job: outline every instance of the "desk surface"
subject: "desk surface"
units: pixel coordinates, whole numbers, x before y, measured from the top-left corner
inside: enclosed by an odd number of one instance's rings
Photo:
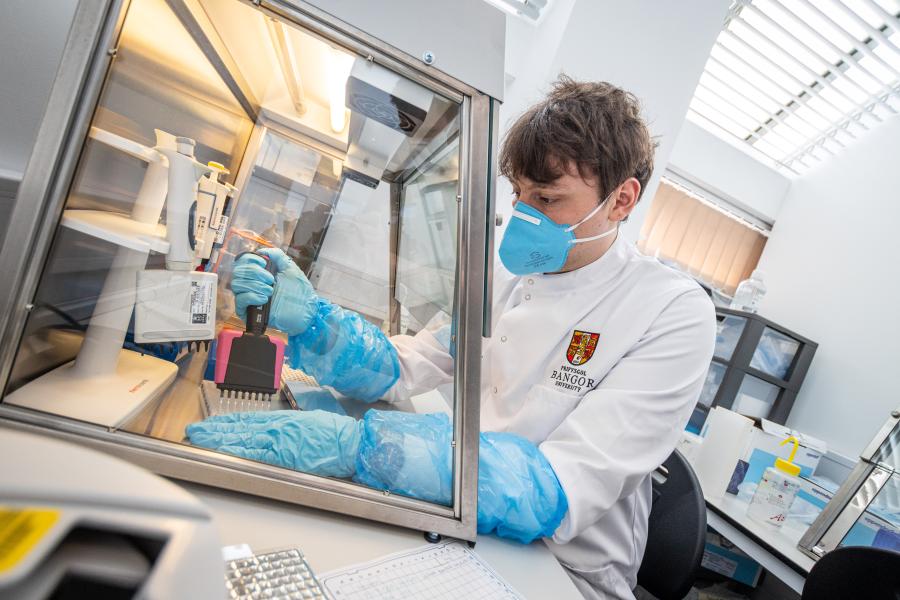
[[[721,498],[706,498],[708,513],[708,524],[728,539],[761,565],[800,594],[805,579],[815,562],[796,547],[805,530],[806,526],[788,520],[783,527],[778,529],[750,519],[747,515],[748,502],[727,494]]]
[[[423,533],[323,511],[253,497],[197,485],[178,482],[207,505],[217,521],[223,545],[248,543],[255,552],[293,545],[301,549],[315,572],[321,573],[426,544]],[[582,599],[581,595],[550,551],[542,542],[536,542],[526,546],[491,536],[479,536],[474,551],[525,598]]]

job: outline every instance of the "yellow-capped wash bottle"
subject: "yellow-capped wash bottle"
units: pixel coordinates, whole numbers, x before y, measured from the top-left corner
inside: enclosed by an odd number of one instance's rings
[[[790,508],[801,486],[799,476],[801,469],[793,460],[798,450],[799,441],[795,436],[791,436],[782,441],[781,446],[792,441],[793,447],[788,459],[776,458],[774,467],[770,467],[766,469],[750,503],[747,513],[750,518],[780,528],[786,519]]]

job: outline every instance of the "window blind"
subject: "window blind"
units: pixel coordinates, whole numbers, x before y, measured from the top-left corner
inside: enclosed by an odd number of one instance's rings
[[[724,28],[715,43],[691,103],[688,117],[718,134],[737,138],[778,168],[798,174],[827,157],[838,153],[851,140],[900,111],[900,0],[734,0]]]
[[[674,263],[683,270],[711,287],[720,290],[727,295],[733,295],[738,283],[749,276],[758,263],[767,239],[767,232],[694,194],[670,180],[663,178],[645,219],[637,246],[644,253]]]

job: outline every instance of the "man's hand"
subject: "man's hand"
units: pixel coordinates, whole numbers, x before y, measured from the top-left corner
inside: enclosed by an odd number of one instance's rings
[[[286,410],[237,413],[210,417],[202,421],[187,426],[186,433],[192,444],[237,456],[318,475],[349,478],[355,474],[355,463],[360,441],[361,424],[353,418],[319,410],[311,411]]]
[[[309,281],[296,264],[281,249],[267,248],[256,251],[270,259],[276,268],[277,275],[273,277],[265,268],[265,259],[253,254],[244,254],[236,260],[230,287],[235,295],[236,312],[242,319],[246,319],[246,307],[264,305],[271,297],[270,325],[290,335],[298,335],[308,328],[315,314],[317,297]]]

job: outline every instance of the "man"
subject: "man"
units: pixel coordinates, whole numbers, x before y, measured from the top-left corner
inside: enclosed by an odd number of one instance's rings
[[[519,118],[506,135],[500,159],[501,172],[512,182],[514,211],[498,251],[504,268],[495,271],[494,331],[483,347],[478,529],[527,542],[542,536],[586,598],[631,598],[645,544],[651,500],[651,472],[671,454],[697,400],[713,352],[715,324],[713,306],[701,288],[688,277],[643,256],[617,235],[619,225],[631,214],[653,170],[653,145],[635,97],[607,83],[581,83],[561,76],[548,97]],[[321,474],[349,477],[366,484],[438,502],[449,501],[450,487],[449,423],[437,416],[372,411],[360,422],[322,412],[242,415],[216,418],[188,427],[188,435],[199,445]],[[250,256],[236,268],[233,286],[239,309],[264,302],[273,292],[273,324],[290,334],[291,359],[323,383],[355,397],[370,400],[418,393],[452,380],[453,352],[428,328],[417,335],[387,338],[358,316],[317,297],[297,267],[280,251],[268,252],[280,271],[275,279]]]

